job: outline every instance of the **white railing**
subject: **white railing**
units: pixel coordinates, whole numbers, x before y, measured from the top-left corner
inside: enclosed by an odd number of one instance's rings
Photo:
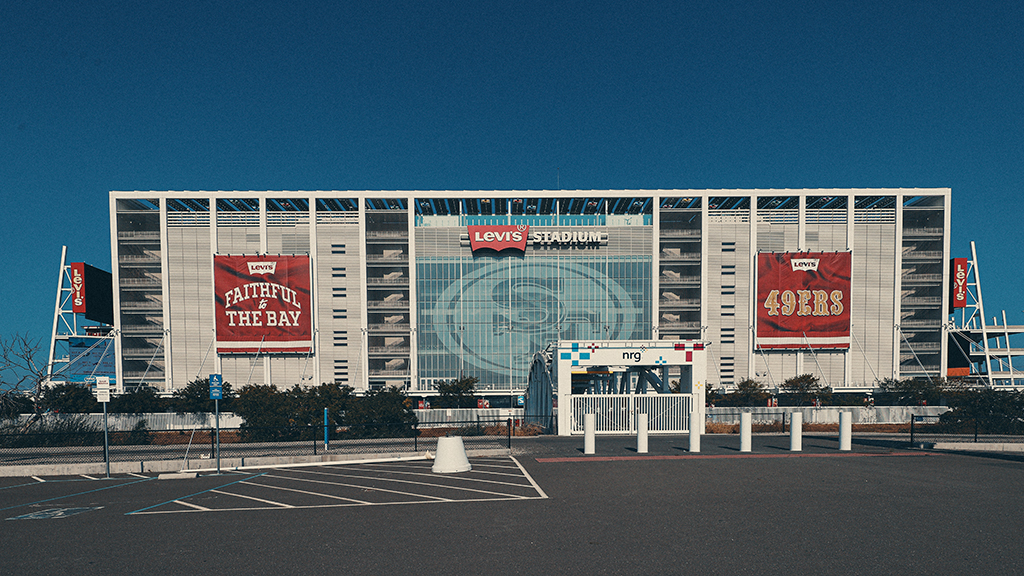
[[[641,394],[633,395],[613,394],[585,395],[570,395],[570,434],[583,434],[583,416],[591,413],[596,415],[596,434],[636,434],[636,414],[641,413],[648,414],[648,429],[650,433],[685,433],[689,431],[690,412],[692,405],[692,396],[688,394]]]

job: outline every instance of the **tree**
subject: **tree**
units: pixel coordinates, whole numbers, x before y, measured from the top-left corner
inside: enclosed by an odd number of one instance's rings
[[[879,386],[882,391],[882,396],[884,404],[909,406],[914,405],[939,405],[943,395],[943,381],[913,378],[900,379],[886,378],[880,382]]]
[[[321,425],[323,421],[323,410],[327,408],[329,416],[329,423],[336,426],[341,425],[343,417],[349,407],[356,399],[350,386],[333,383],[324,383],[319,386],[305,389],[298,386],[293,387],[288,393],[290,397],[292,416],[294,422],[313,425]]]
[[[185,387],[174,392],[171,401],[172,409],[179,414],[206,412],[214,412],[214,401],[210,399],[210,387],[208,378],[196,379],[188,383]],[[224,382],[222,388],[222,398],[219,403],[220,411],[232,411],[234,395],[230,383]]]
[[[234,412],[244,419],[243,428],[287,427],[294,422],[288,395],[272,385],[250,384],[240,390],[234,404]]]
[[[440,397],[436,402],[436,407],[441,408],[476,408],[477,404],[475,396],[475,388],[480,379],[475,377],[464,377],[441,382],[435,385]]]
[[[16,418],[19,414],[29,414],[34,412],[35,406],[31,397],[27,394],[11,394],[4,402],[0,402],[0,420]]]
[[[722,405],[739,407],[760,406],[765,406],[769,397],[764,385],[756,380],[747,378],[739,382],[736,390],[723,398]]]
[[[831,390],[820,385],[819,379],[811,374],[804,374],[787,379],[780,387],[788,394],[789,394],[797,406],[812,405],[815,400],[827,401],[831,393]]]
[[[369,391],[351,405],[346,414],[345,424],[353,427],[349,432],[355,436],[383,437],[404,437],[415,436],[419,432],[414,428],[418,423],[418,419],[412,409],[403,391],[397,387],[388,387]]]
[[[1024,432],[1024,392],[1009,390],[995,390],[987,388],[960,389],[949,393],[948,402],[952,410],[940,416],[940,422],[949,432],[970,432],[977,430],[982,433],[997,433],[1018,435]]]
[[[135,414],[164,412],[167,408],[168,402],[164,399],[159,397],[155,389],[148,386],[138,386],[125,393],[111,399],[109,406],[109,411],[113,413],[131,413]]]
[[[95,413],[103,410],[91,390],[84,386],[72,383],[63,383],[44,387],[40,399],[40,404],[44,409],[60,413]]]
[[[9,414],[23,412],[26,404],[33,406],[38,414],[38,406],[42,390],[42,385],[47,377],[47,365],[38,363],[36,359],[41,349],[40,340],[30,340],[28,335],[16,335],[9,338],[0,338],[0,413]]]

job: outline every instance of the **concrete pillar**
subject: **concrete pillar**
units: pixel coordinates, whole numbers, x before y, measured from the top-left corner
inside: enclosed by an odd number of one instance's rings
[[[740,452],[751,452],[752,420],[752,414],[749,412],[742,412],[740,420],[740,437],[741,441],[740,448]]]
[[[584,449],[584,454],[589,455],[595,454],[596,417],[594,413],[584,415],[584,437],[585,442]]]
[[[842,411],[839,415],[840,424],[839,425],[840,434],[839,443],[839,450],[844,451],[850,451],[852,448],[852,413],[848,411]]]
[[[802,451],[802,412],[791,412],[790,441],[790,451]]]

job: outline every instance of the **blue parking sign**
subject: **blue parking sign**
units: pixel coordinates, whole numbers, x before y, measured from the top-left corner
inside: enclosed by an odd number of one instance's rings
[[[217,400],[222,399],[222,374],[212,374],[209,376],[210,392],[210,399]]]

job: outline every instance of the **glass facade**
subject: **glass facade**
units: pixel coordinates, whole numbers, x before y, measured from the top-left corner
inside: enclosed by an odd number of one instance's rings
[[[479,377],[479,390],[519,389],[525,387],[529,366],[534,354],[558,339],[647,339],[651,337],[651,256],[639,255],[598,256],[592,251],[563,251],[555,256],[543,252],[535,256],[529,247],[526,255],[487,254],[483,256],[417,257],[418,374],[422,388],[435,379],[451,379],[462,375]]]

